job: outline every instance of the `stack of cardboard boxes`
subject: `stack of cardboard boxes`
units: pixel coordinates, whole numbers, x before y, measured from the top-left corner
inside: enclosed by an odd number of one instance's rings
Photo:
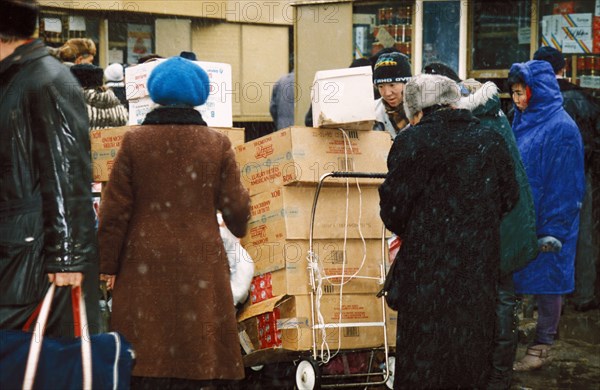
[[[364,117],[357,117],[353,106],[341,107],[353,115],[348,121],[338,112],[328,112],[328,107],[312,105],[319,118],[341,118],[345,130],[337,129],[290,127],[237,147],[236,152],[243,183],[251,193],[252,211],[248,232],[241,242],[255,263],[255,276],[251,287],[250,302],[238,316],[242,344],[247,353],[265,349],[310,350],[313,346],[314,304],[318,304],[325,324],[344,323],[343,327],[326,327],[326,340],[331,350],[379,347],[383,345],[383,328],[360,326],[366,323],[383,322],[382,303],[375,295],[382,287],[382,277],[388,252],[382,244],[383,226],[379,216],[379,198],[377,188],[381,180],[364,178],[358,187],[354,179],[329,180],[321,190],[316,206],[313,228],[313,251],[320,272],[309,271],[309,232],[311,225],[311,211],[318,181],[324,173],[334,171],[387,172],[386,160],[392,142],[386,132],[371,131],[374,115],[374,109]],[[369,67],[367,89],[363,95],[353,95],[353,105],[364,107],[373,104],[371,77]],[[355,71],[340,70],[340,74],[350,74],[348,81],[342,78],[338,90],[351,91],[343,83],[360,82]],[[316,292],[317,288],[324,294],[320,300],[311,302],[311,291]],[[316,332],[317,345],[321,345],[322,333]],[[331,81],[332,70],[326,75]],[[340,95],[340,101],[347,101]]]

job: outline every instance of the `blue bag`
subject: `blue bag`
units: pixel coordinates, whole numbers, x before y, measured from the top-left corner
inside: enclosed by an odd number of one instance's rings
[[[62,389],[66,390],[95,389],[128,389],[135,357],[130,343],[117,333],[113,332],[89,336],[84,332],[82,337],[71,339],[63,339],[43,338],[43,330],[45,326],[55,286],[51,285],[40,310],[39,321],[33,333],[14,330],[0,330],[0,386],[1,390],[36,389]],[[79,288],[73,288],[74,302],[79,302],[79,308],[74,308],[74,316],[79,311],[80,324],[85,329],[87,322],[84,303]]]

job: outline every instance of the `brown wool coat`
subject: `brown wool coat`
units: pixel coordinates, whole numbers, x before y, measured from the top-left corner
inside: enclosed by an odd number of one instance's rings
[[[134,127],[125,135],[101,203],[98,237],[101,262],[101,274],[117,274],[113,296],[112,329],[121,333],[133,344],[137,357],[133,376],[168,377],[202,380],[218,379],[229,380],[243,378],[244,374],[229,279],[230,272],[216,217],[217,210],[222,210],[227,227],[238,236],[244,235],[249,214],[249,195],[242,186],[230,141],[223,135],[205,126],[160,124]]]

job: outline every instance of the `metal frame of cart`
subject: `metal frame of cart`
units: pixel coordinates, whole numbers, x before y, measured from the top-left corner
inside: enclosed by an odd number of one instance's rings
[[[386,329],[386,311],[385,300],[381,298],[382,312],[381,321],[356,323],[315,324],[315,277],[313,269],[309,264],[307,270],[311,287],[310,298],[311,309],[310,326],[312,341],[312,350],[290,350],[279,348],[259,350],[250,353],[244,356],[244,365],[257,371],[261,369],[263,365],[280,362],[293,362],[296,366],[295,379],[298,390],[306,390],[324,388],[343,388],[373,386],[384,385],[392,389],[394,362],[394,357],[389,354],[389,346]],[[357,327],[380,327],[383,334],[383,346],[368,348],[342,349],[340,345],[339,353],[345,354],[371,351],[370,360],[368,366],[369,372],[331,375],[321,375],[321,366],[326,363],[319,361],[316,332],[324,327],[332,328]],[[329,172],[320,177],[313,200],[309,231],[309,252],[313,252],[313,237],[316,209],[320,192],[325,180],[329,178],[358,178],[385,179],[386,174],[378,173],[350,172]],[[385,239],[383,235],[385,228],[382,223],[382,240],[380,277],[372,277],[356,275],[352,278],[370,279],[379,284],[385,277]],[[385,358],[382,371],[371,372],[371,367],[376,353],[383,353]],[[353,383],[321,383],[324,382],[345,382],[354,380],[358,381]],[[369,381],[374,377],[382,377],[380,381]]]
[[[389,385],[390,373],[390,362],[393,366],[393,361],[390,359],[386,328],[386,311],[385,300],[381,298],[382,312],[381,321],[375,322],[353,323],[337,323],[315,324],[315,277],[313,267],[309,267],[311,290],[311,313],[312,349],[310,358],[302,358],[297,366],[296,377],[296,384],[299,389],[330,388],[356,387],[363,386]],[[380,327],[383,334],[384,343],[383,348],[385,356],[384,365],[388,368],[381,372],[325,376],[321,377],[318,361],[317,331],[323,327],[332,328],[357,327]],[[309,234],[309,252],[313,253],[313,238],[316,209],[321,188],[325,180],[329,178],[366,178],[385,179],[386,174],[378,173],[352,172],[330,172],[321,176],[315,194],[312,207]],[[351,378],[367,378],[360,382],[337,384],[321,384],[321,379],[348,379]],[[385,256],[383,252],[385,248],[382,243],[382,255],[381,280],[385,277]],[[365,381],[375,376],[384,376],[381,381],[373,382]],[[353,276],[358,279],[374,279],[373,277],[359,276]],[[381,230],[385,231],[383,225]]]

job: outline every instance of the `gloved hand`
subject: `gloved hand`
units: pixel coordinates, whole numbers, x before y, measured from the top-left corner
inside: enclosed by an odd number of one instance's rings
[[[559,252],[562,248],[562,244],[559,240],[554,237],[550,236],[545,236],[538,239],[538,247],[541,252]]]

